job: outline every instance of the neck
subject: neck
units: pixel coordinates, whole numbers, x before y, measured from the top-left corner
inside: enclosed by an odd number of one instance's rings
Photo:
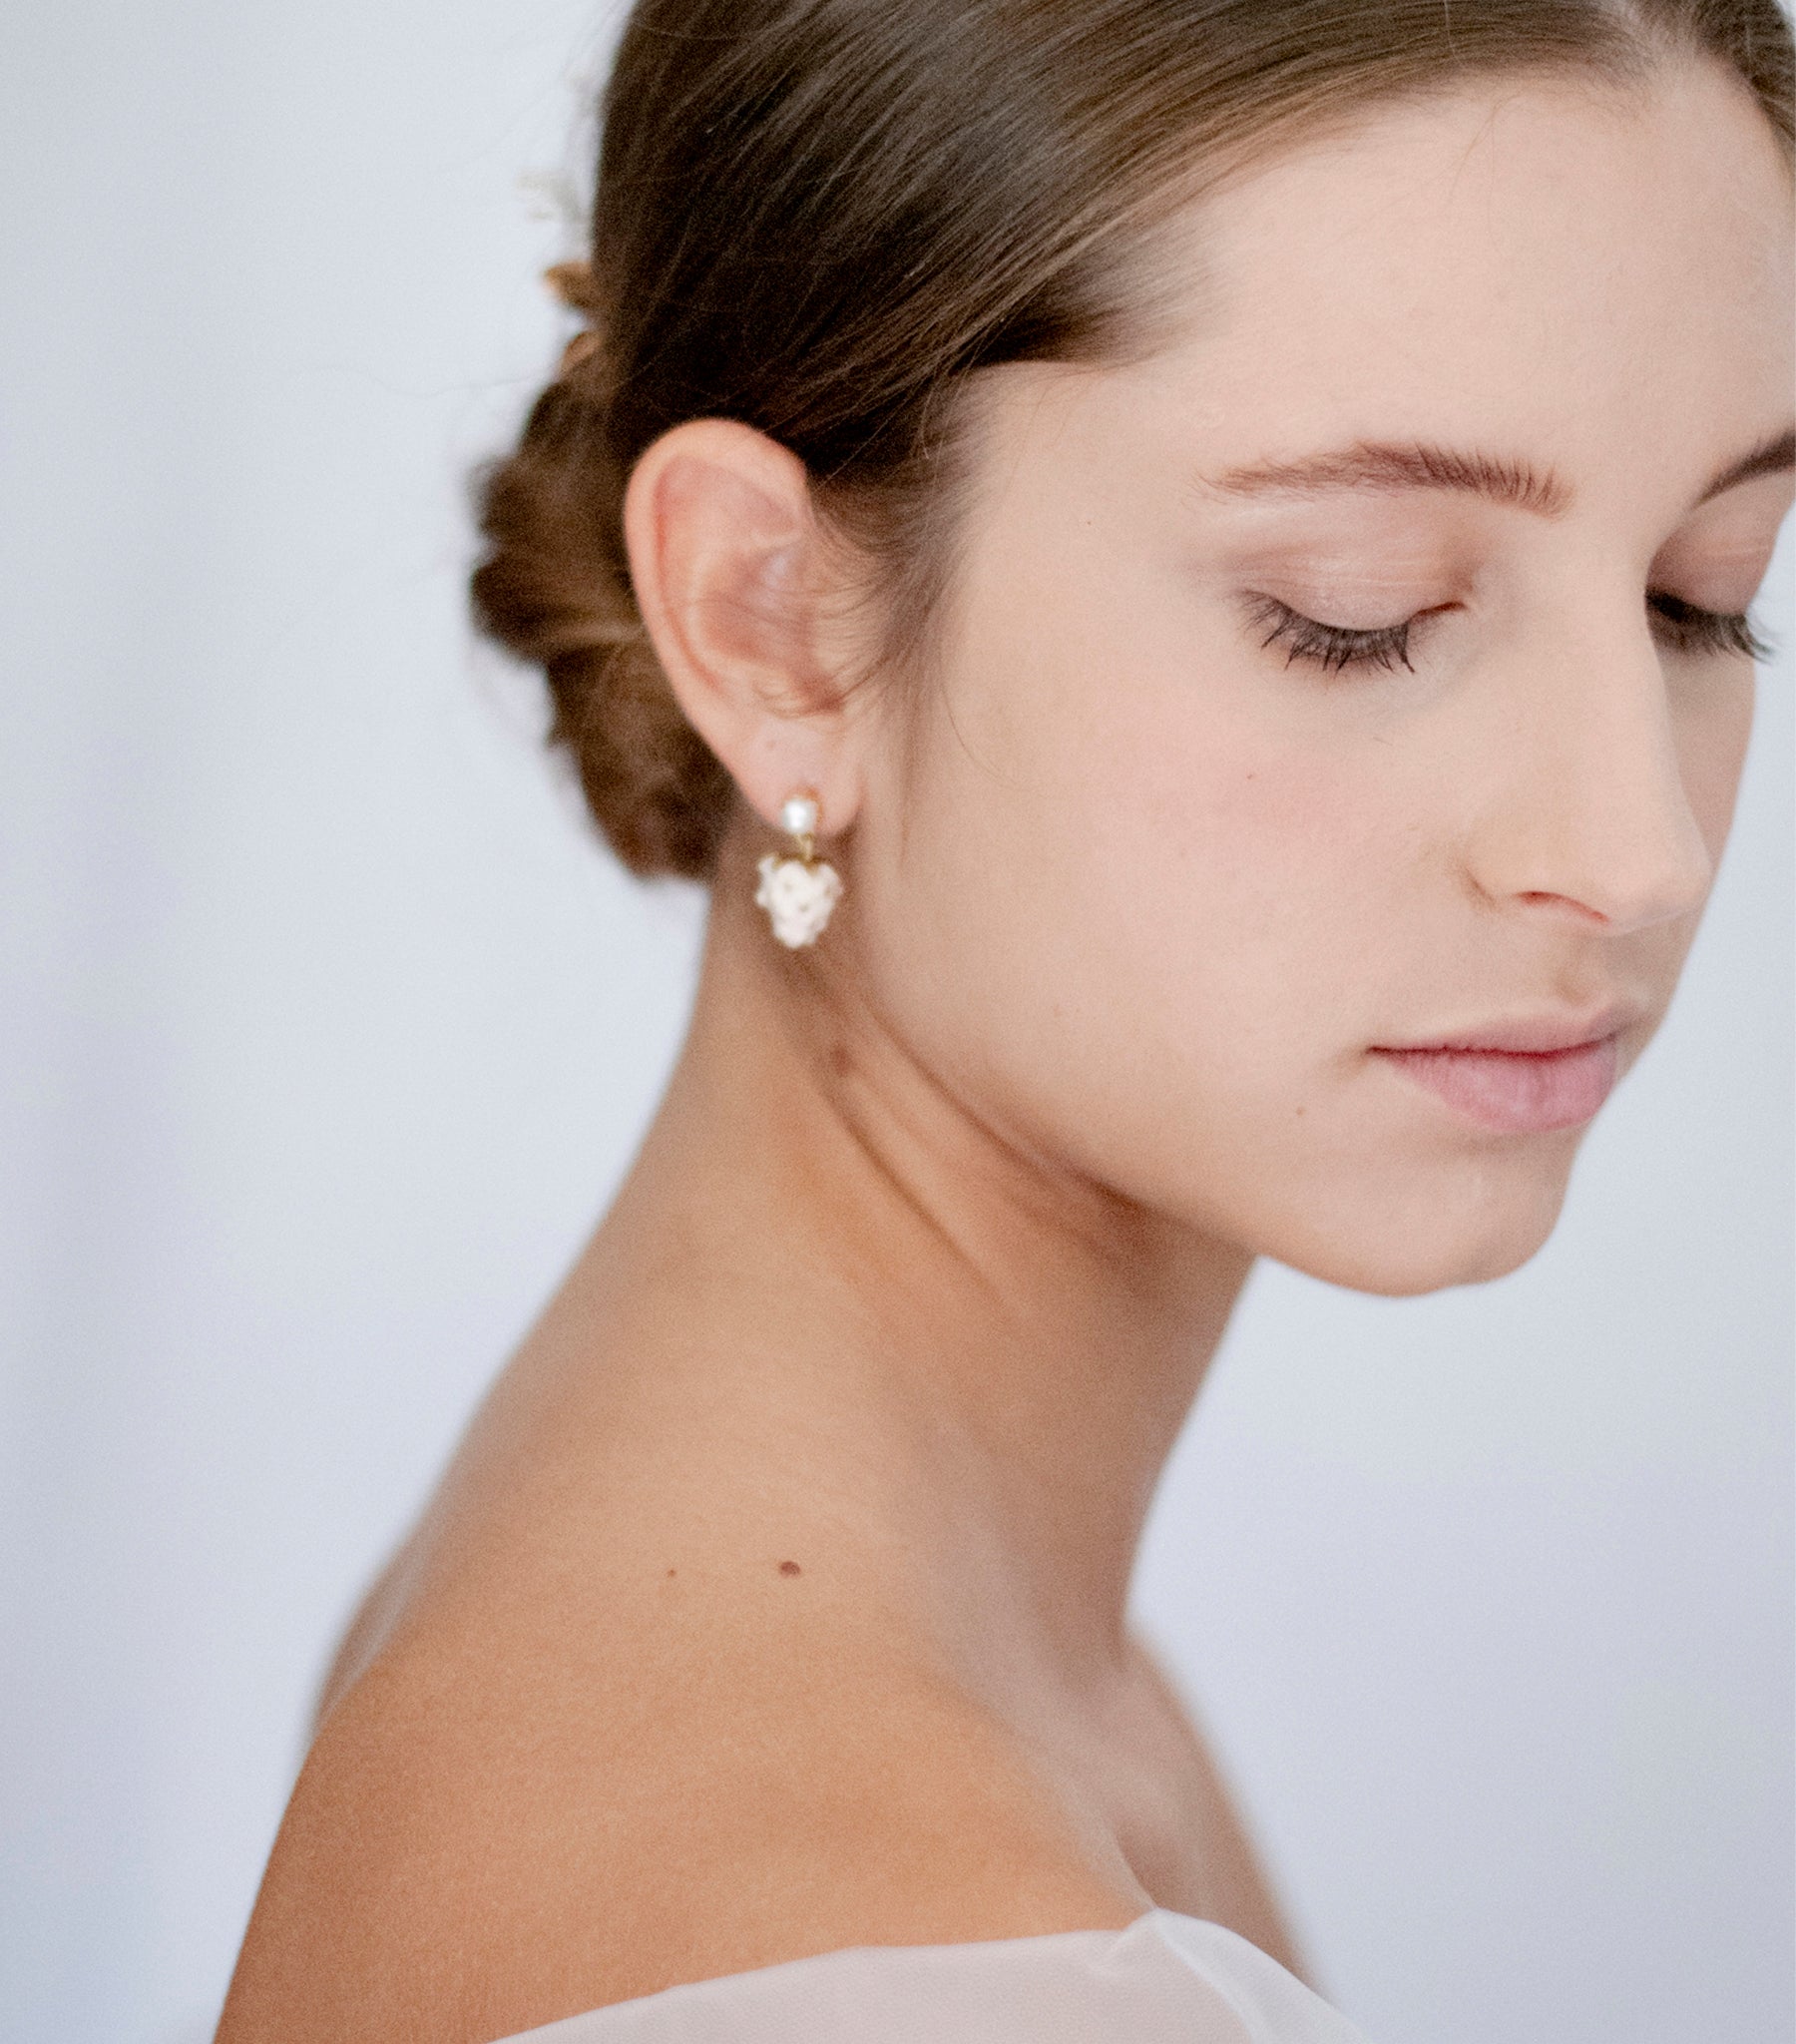
[[[662,1111],[597,1248],[617,1272],[681,1262],[681,1318],[696,1312],[719,1339],[683,1343],[708,1413],[730,1411],[764,1444],[772,1428],[782,1475],[807,1496],[840,1499],[863,1551],[903,1558],[933,1612],[964,1647],[1077,1684],[1102,1680],[1125,1661],[1128,1579],[1153,1490],[1252,1263],[1248,1253],[1167,1221],[1028,1151],[932,1076],[854,992],[850,950],[782,954],[747,902],[751,884],[729,864],[720,877],[691,1031]]]

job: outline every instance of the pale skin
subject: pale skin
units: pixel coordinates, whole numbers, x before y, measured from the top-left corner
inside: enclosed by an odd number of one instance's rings
[[[219,2036],[227,2044],[350,2038],[474,2044],[666,1986],[855,1944],[966,1941],[1126,1924],[1155,1904],[1220,1919],[1295,1966],[1289,1932],[1200,1738],[1127,1622],[1127,1583],[1152,1491],[1256,1255],[1370,1291],[1415,1292],[1513,1271],[1552,1231],[1583,1128],[1495,1133],[1376,1055],[1501,1019],[1602,1019],[1630,1065],[1662,1017],[1722,854],[1751,716],[1751,660],[1687,641],[1665,603],[1736,615],[1757,591],[1790,489],[1790,181],[1761,115],[1724,72],[1675,59],[1637,93],[1523,79],[1368,119],[1349,136],[1280,158],[1202,204],[1162,246],[1190,279],[1169,341],[1127,367],[1008,367],[979,392],[977,470],[928,688],[839,690],[875,627],[789,453],[740,424],[695,420],[657,441],[631,478],[627,530],[644,615],[673,686],[743,795],[721,860],[690,1040],[621,1198],[477,1419],[431,1510],[345,1643],[264,1884]],[[814,951],[782,953],[751,901],[754,865],[794,787],[813,787],[848,894]],[[1545,509],[1391,474],[1281,489],[1225,487],[1230,472],[1368,444],[1475,451],[1549,480]],[[1266,639],[1269,602],[1352,631],[1413,625],[1406,664],[1325,669]]]

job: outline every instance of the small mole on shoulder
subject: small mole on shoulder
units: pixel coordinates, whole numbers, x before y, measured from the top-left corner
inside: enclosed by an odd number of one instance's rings
[[[668,1578],[674,1577],[676,1573],[676,1568],[670,1566],[667,1571]]]
[[[800,1565],[795,1560],[784,1560],[779,1563],[779,1573],[786,1575],[797,1575],[801,1573]]]

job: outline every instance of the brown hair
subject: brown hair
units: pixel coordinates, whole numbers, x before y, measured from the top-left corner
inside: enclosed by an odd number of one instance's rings
[[[972,370],[1023,359],[1107,360],[1140,343],[1143,294],[1126,271],[1147,228],[1212,181],[1295,134],[1486,74],[1550,70],[1637,80],[1661,50],[1709,54],[1740,74],[1790,152],[1793,43],[1777,0],[639,0],[604,95],[591,260],[557,272],[564,293],[592,322],[530,412],[517,451],[484,473],[481,509],[488,549],[472,580],[482,628],[548,676],[554,740],[574,759],[591,808],[624,862],[641,873],[708,874],[733,803],[731,780],[680,713],[636,614],[622,529],[623,490],[636,460],[663,431],[696,416],[737,418],[779,440],[805,463],[819,510],[860,542],[880,571],[895,660],[919,646],[943,578],[957,395]]]

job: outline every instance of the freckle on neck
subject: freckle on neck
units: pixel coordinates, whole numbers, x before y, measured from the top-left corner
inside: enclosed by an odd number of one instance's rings
[[[784,1575],[794,1576],[801,1573],[800,1565],[796,1561],[790,1560],[783,1560],[778,1564],[779,1572]]]

